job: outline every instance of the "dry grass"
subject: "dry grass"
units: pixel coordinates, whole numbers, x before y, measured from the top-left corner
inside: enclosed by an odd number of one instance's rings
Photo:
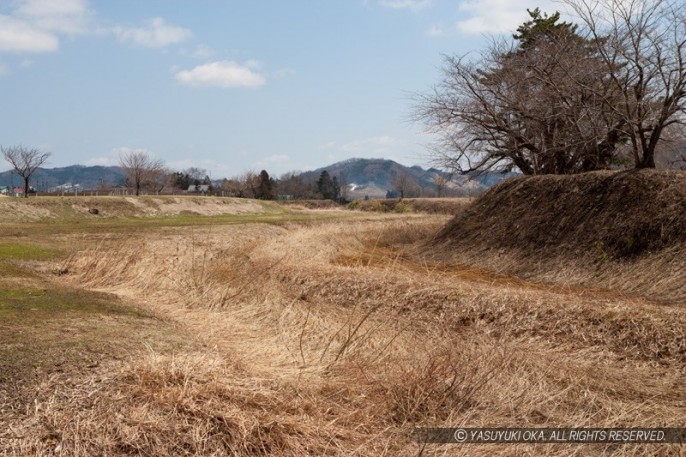
[[[275,203],[243,199],[216,197],[170,196],[117,197],[82,195],[82,196],[14,198],[5,198],[0,203],[0,211],[12,220],[25,222],[46,219],[66,218],[89,219],[120,217],[164,216],[187,215],[205,216],[254,213],[259,213],[279,208]],[[97,216],[89,213],[92,208],[100,210]]]
[[[302,209],[321,210],[319,209],[330,210],[341,209],[342,205],[336,201],[330,200],[286,200],[284,201],[279,201],[279,204],[290,208],[297,209]]]
[[[453,216],[462,212],[471,202],[472,198],[408,198],[404,199],[384,199],[362,200],[355,200],[348,205],[348,209],[377,212],[394,212],[399,213],[412,212],[434,214],[445,214]]]
[[[78,375],[54,375],[35,386],[35,402],[13,419],[11,431],[0,439],[11,455],[417,455],[672,455],[684,452],[680,447],[552,445],[431,446],[424,449],[409,438],[414,426],[610,427],[615,426],[682,426],[685,413],[686,310],[612,292],[532,283],[476,268],[425,260],[419,246],[439,230],[445,219],[434,217],[271,226],[251,225],[173,229],[141,234],[136,238],[109,234],[65,237],[84,247],[60,267],[68,284],[116,293],[182,329],[194,343],[173,353],[152,352]]]
[[[432,242],[427,254],[440,261],[480,266],[492,271],[542,282],[603,288],[675,303],[686,301],[686,283],[683,279],[686,263],[686,172],[643,170],[628,172],[598,172],[572,176],[548,176],[526,177],[506,181],[490,191],[450,222]]]

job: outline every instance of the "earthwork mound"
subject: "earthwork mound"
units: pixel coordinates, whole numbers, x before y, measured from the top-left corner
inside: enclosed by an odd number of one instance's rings
[[[438,244],[475,249],[511,249],[538,256],[583,256],[604,254],[613,259],[626,259],[656,253],[666,248],[682,244],[686,241],[686,172],[643,170],[626,172],[597,172],[578,175],[522,177],[508,180],[493,188],[458,215],[439,233],[434,242]]]

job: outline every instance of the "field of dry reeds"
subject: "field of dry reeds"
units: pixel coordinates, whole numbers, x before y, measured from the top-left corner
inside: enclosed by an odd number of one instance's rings
[[[414,427],[685,427],[686,416],[686,308],[608,289],[528,281],[474,265],[465,265],[427,255],[427,246],[448,220],[440,215],[361,215],[350,218],[291,222],[165,226],[143,231],[64,231],[50,239],[67,254],[17,263],[37,276],[49,275],[50,287],[62,287],[110,297],[131,312],[96,320],[72,319],[70,332],[108,328],[107,340],[118,338],[117,344],[95,361],[74,360],[72,367],[45,370],[21,384],[20,394],[0,390],[0,422],[8,425],[0,435],[0,448],[8,455],[372,455],[684,455],[686,449],[679,445],[423,445],[410,438]]]

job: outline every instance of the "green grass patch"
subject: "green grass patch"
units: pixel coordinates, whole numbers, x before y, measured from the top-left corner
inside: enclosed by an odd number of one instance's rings
[[[0,261],[0,277],[5,278],[28,278],[36,276],[34,273],[20,266],[15,263],[8,261]],[[0,279],[0,287],[4,287],[3,283]]]
[[[38,380],[41,373],[69,370],[77,372],[113,357],[118,358],[132,350],[141,350],[149,341],[153,346],[177,344],[177,337],[166,325],[147,312],[121,303],[116,296],[104,293],[68,288],[56,288],[46,284],[47,288],[7,288],[0,290],[0,388],[3,384],[20,397],[21,386]]]
[[[110,218],[72,219],[61,218],[47,219],[29,223],[32,233],[32,237],[78,233],[94,233],[109,232],[113,233],[147,231],[163,228],[244,224],[262,223],[269,224],[283,224],[297,222],[308,222],[355,219],[360,217],[354,213],[336,212],[299,212],[282,209],[278,211],[259,213],[250,213],[204,216],[192,214],[185,214],[170,216],[122,217]],[[17,230],[19,226],[0,225],[7,230]]]
[[[0,261],[5,260],[48,260],[56,257],[60,255],[59,251],[55,249],[31,243],[16,243],[0,242]]]
[[[77,314],[92,314],[96,313],[126,315],[143,315],[139,310],[114,303],[111,295],[95,292],[76,289],[5,289],[0,291],[0,320],[19,319],[24,323],[41,319],[67,316]]]
[[[15,203],[49,209],[53,216],[31,221],[20,222],[15,219],[0,220],[0,230],[5,234],[27,240],[41,239],[47,236],[79,233],[110,232],[114,233],[148,231],[162,228],[262,223],[269,224],[277,224],[339,220],[348,220],[360,218],[356,213],[339,211],[301,211],[291,209],[272,201],[250,200],[249,204],[261,206],[262,210],[252,213],[237,213],[217,215],[199,215],[191,208],[176,215],[146,215],[140,207],[162,205],[166,199],[171,199],[179,197],[138,197],[135,204],[121,197],[43,197]],[[224,203],[229,205],[243,202],[236,199],[226,199],[214,197],[183,197],[185,202],[202,206],[204,202]],[[19,251],[10,253],[6,258],[19,258],[24,255],[23,260],[41,260],[46,258],[37,253],[33,259]],[[83,209],[76,211],[73,206],[98,208],[101,212],[99,216],[90,215]],[[50,246],[49,239],[43,245]]]

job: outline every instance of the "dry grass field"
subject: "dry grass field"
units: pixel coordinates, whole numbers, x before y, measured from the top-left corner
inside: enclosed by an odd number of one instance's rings
[[[199,455],[579,455],[686,455],[684,445],[421,445],[409,437],[418,426],[509,427],[685,427],[686,416],[686,310],[683,303],[565,280],[563,273],[548,281],[526,280],[478,263],[436,255],[434,238],[448,222],[448,216],[433,214],[381,214],[350,211],[298,210],[267,206],[259,210],[190,217],[180,206],[175,213],[98,218],[73,209],[71,214],[0,222],[4,234],[0,246],[0,455],[133,455],[160,456]]]

